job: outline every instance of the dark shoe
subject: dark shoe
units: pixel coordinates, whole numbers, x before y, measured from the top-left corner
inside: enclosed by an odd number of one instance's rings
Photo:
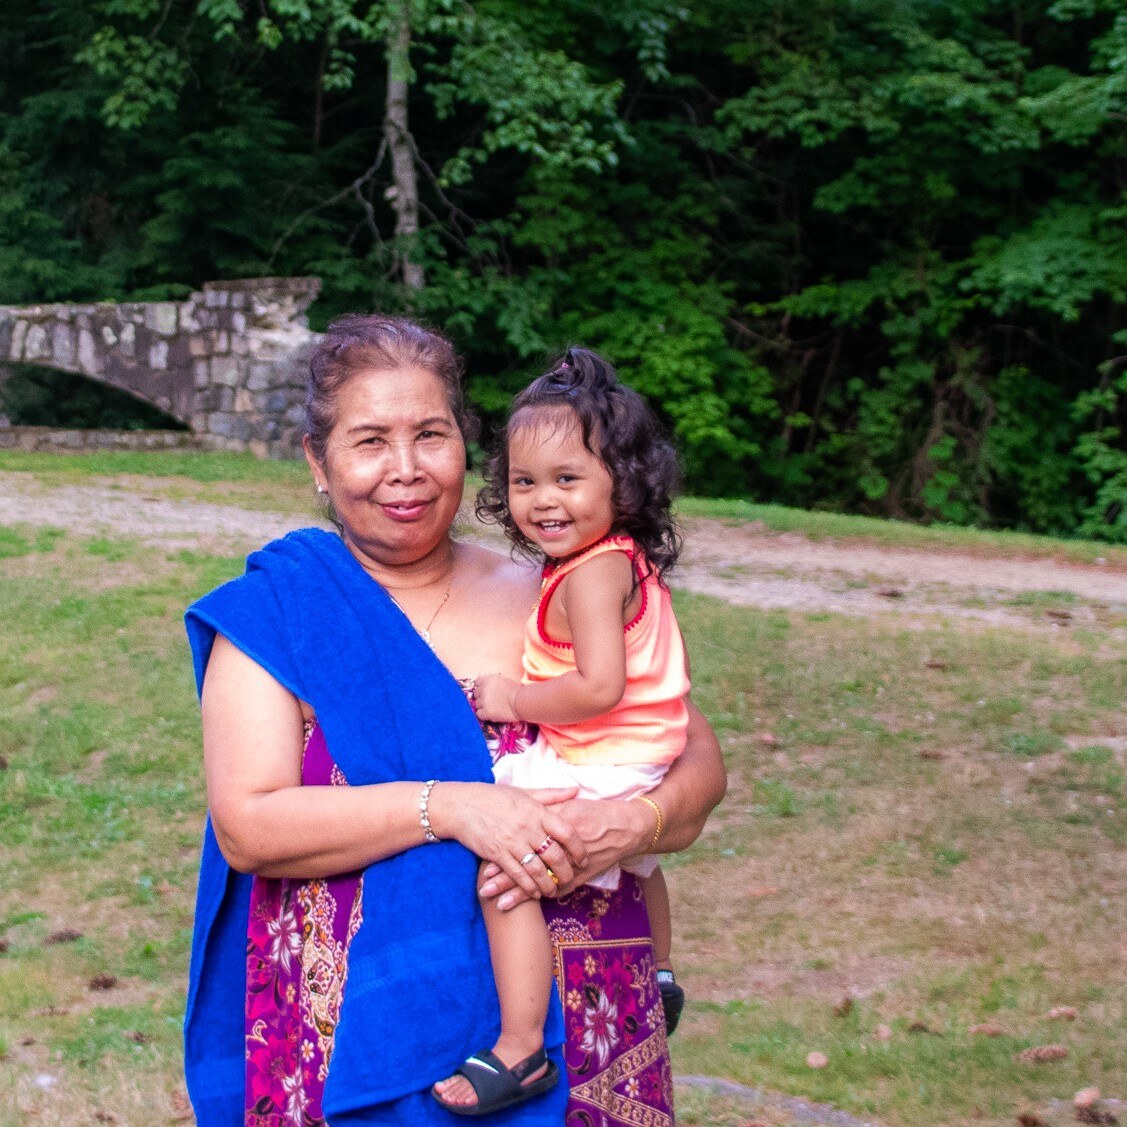
[[[683,1010],[685,1001],[685,992],[675,981],[674,973],[669,970],[657,970],[657,977],[661,999],[663,1006],[667,1033],[668,1037],[675,1032]]]
[[[447,1104],[432,1087],[431,1093],[436,1102],[453,1114],[467,1116],[482,1116],[494,1113],[546,1093],[559,1082],[559,1068],[547,1058],[542,1048],[510,1069],[489,1049],[472,1055],[454,1074],[466,1077],[477,1096],[477,1103],[469,1105]],[[527,1084],[521,1082],[546,1064],[548,1069],[543,1076]]]

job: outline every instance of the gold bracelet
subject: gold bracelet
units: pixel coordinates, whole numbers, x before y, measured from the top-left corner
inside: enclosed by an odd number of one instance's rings
[[[661,836],[664,826],[664,819],[662,811],[658,804],[651,799],[645,796],[637,796],[637,800],[642,801],[652,808],[656,815],[657,821],[656,828],[652,837],[647,847],[647,851],[653,851],[657,844]]]

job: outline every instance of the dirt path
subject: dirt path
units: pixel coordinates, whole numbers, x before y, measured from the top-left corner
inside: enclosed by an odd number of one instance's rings
[[[26,524],[58,527],[77,535],[107,534],[132,538],[147,546],[163,546],[173,549],[199,547],[244,551],[311,522],[307,515],[266,512],[196,500],[171,500],[159,495],[163,486],[159,479],[151,481],[152,493],[145,491],[145,479],[131,479],[120,485],[80,485],[46,486],[22,473],[0,473],[0,526]]]
[[[936,616],[1027,628],[1057,629],[1127,614],[1127,568],[1069,563],[1041,558],[1003,558],[946,551],[893,548],[857,541],[814,541],[795,533],[777,534],[757,526],[694,518],[685,522],[686,548],[674,579],[674,585],[741,605],[816,613],[831,612],[862,616],[883,614],[934,621]],[[197,500],[172,500],[159,495],[167,485],[130,479],[106,484],[47,486],[24,474],[0,472],[0,525],[27,524],[56,526],[81,535],[104,533],[135,538],[143,544],[241,552],[309,522],[308,516],[255,510]],[[470,537],[499,544],[496,532],[477,526],[466,511],[462,527]]]
[[[991,557],[950,550],[897,548],[856,541],[814,541],[795,533],[773,533],[755,527],[693,518],[685,522],[686,544],[677,582],[687,590],[723,598],[733,604],[813,612],[827,611],[864,616],[888,613],[911,616],[943,616],[1012,625],[1080,623],[1127,610],[1127,570],[1108,565],[1068,563],[1044,558]]]

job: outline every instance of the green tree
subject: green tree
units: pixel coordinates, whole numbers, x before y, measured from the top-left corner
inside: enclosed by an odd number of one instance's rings
[[[817,506],[1124,539],[1123,339],[1127,318],[1127,19],[1118,0],[1060,0],[1018,5],[998,0],[818,0],[802,5],[726,0],[626,0],[616,6],[499,0],[199,0],[187,6],[148,0],[11,0],[0,38],[0,301],[174,294],[216,275],[316,273],[326,282],[316,319],[357,308],[407,309],[449,328],[469,358],[469,393],[491,424],[552,351],[574,341],[602,349],[652,401],[678,438],[691,488]]]

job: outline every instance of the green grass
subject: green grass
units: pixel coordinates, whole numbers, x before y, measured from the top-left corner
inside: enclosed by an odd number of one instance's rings
[[[694,664],[695,694],[720,729],[731,776],[730,794],[701,840],[669,867],[689,1009],[673,1044],[677,1072],[710,1075],[826,1101],[855,1114],[898,1125],[1012,1123],[1018,1111],[1093,1084],[1118,1092],[1127,1046],[1119,909],[1125,889],[1127,826],[1122,755],[1100,737],[1125,734],[1120,702],[1127,693],[1127,661],[1109,637],[1065,638],[999,630],[905,629],[894,622],[737,611],[707,599],[679,596],[677,606]],[[1068,1060],[1033,1067],[1013,1060],[1021,1048],[1054,1041],[1070,1047]],[[1079,1007],[1076,1023],[1048,1024],[1041,1015],[1059,1003]],[[991,1018],[1004,1026],[1001,1038],[971,1036],[969,1028]],[[833,1007],[847,992],[858,995],[849,1018],[835,1018]],[[825,1052],[830,1066],[812,1071],[804,1062],[809,1051]],[[871,1035],[879,1023],[894,1031],[887,1043]],[[927,657],[942,657],[945,669],[928,668]]]
[[[678,611],[693,659],[694,694],[719,731],[731,774],[730,794],[698,843],[667,865],[675,905],[676,959],[691,1000],[673,1045],[677,1073],[711,1075],[830,1104],[889,1125],[1012,1124],[1017,1109],[1095,1084],[1118,1091],[1127,1044],[1121,925],[1127,834],[1122,702],[1127,696],[1127,661],[1113,625],[1061,632],[956,627],[738,609],[704,597],[677,595]],[[194,550],[165,552],[112,536],[91,538],[24,527],[0,529],[0,765],[0,1087],[0,1127],[28,1122],[89,1123],[103,1109],[129,1125],[170,1120],[181,1098],[179,1033],[204,795],[200,768],[199,721],[181,617],[187,601],[241,570],[241,560]],[[681,1098],[684,1122],[735,1126],[752,1116],[732,1097],[691,1091]],[[1035,1068],[1014,1062],[1021,1048],[1050,1041],[1068,1045],[1068,1060]],[[1059,1003],[1079,1008],[1076,1023],[1048,1024],[1041,1016]],[[969,1026],[989,1019],[1003,1026],[1000,1038],[973,1037]],[[47,944],[48,936],[66,926],[82,933],[75,943]],[[753,1115],[773,1125],[793,1122],[785,1112],[767,1107]],[[848,991],[857,995],[851,1014],[835,1018],[833,1008]],[[811,1071],[804,1059],[814,1049],[829,1056],[829,1067]],[[119,979],[111,991],[88,988],[97,973]],[[51,1092],[30,1084],[40,1072],[60,1078]],[[887,1042],[871,1035],[877,1023],[892,1027]]]
[[[65,534],[63,530],[49,527],[41,527],[32,530],[0,527],[0,559],[13,558],[41,552],[51,551],[57,540]]]
[[[239,569],[239,560],[206,558],[178,561],[121,541],[60,536],[36,556],[36,570],[0,576],[0,606],[7,626],[0,662],[0,795],[0,936],[8,945],[0,960],[0,1031],[10,1048],[0,1067],[0,1123],[24,1122],[4,1116],[31,1101],[53,1122],[91,1122],[107,1076],[120,1069],[123,1102],[157,1100],[162,1109],[180,1086],[179,1036],[203,795],[199,766],[199,720],[179,619],[186,601]],[[26,1089],[30,1064],[39,1072],[61,1076],[73,1106],[54,1108],[60,1093]],[[122,986],[103,992],[90,991],[86,983],[95,974],[113,974]],[[49,934],[70,927],[84,936],[75,943],[45,945]],[[139,1108],[134,1123],[148,1122]],[[63,1012],[36,1017],[50,1007]]]
[[[0,451],[0,472],[26,472],[63,480],[80,480],[85,478],[136,475],[156,477],[182,477],[202,483],[223,483],[232,482],[305,484],[310,472],[303,461],[258,460],[253,455],[215,452],[170,451],[134,452],[126,451],[59,454]]]
[[[740,500],[686,497],[677,502],[678,513],[688,517],[702,517],[742,523],[757,522],[772,532],[802,534],[812,539],[863,540],[890,547],[943,549],[1002,556],[1041,556],[1088,562],[1103,558],[1110,566],[1127,567],[1127,549],[1101,542],[1076,539],[1064,540],[1022,532],[978,529],[944,524],[921,525],[902,521],[829,512],[817,512]],[[1050,600],[1043,605],[1061,605]]]
[[[736,1072],[768,1088],[802,1092],[814,1100],[847,1107],[856,1116],[886,1117],[890,1107],[913,1108],[913,1123],[1014,1123],[1019,1109],[1027,1103],[1069,1097],[1093,1075],[1104,1071],[1107,1057],[1099,1048],[1084,1046],[1084,1038],[1068,1033],[1054,1035],[1073,1049],[1069,1059],[1047,1067],[1016,1063],[1015,1055],[1038,1040],[1027,1035],[975,1036],[967,1032],[968,1013],[959,1007],[936,1002],[920,1010],[926,1031],[912,1032],[917,1019],[893,1018],[889,1041],[878,1040],[871,1031],[886,1018],[880,1001],[857,1003],[847,1018],[836,1018],[829,1009],[808,1001],[797,1001],[782,1016],[771,1007],[752,1002],[736,1007],[701,1004],[712,1033],[712,1051],[694,1042],[692,1049],[701,1053],[701,1064],[713,1071]],[[814,1071],[804,1063],[812,1045],[829,1058],[828,1067]]]

